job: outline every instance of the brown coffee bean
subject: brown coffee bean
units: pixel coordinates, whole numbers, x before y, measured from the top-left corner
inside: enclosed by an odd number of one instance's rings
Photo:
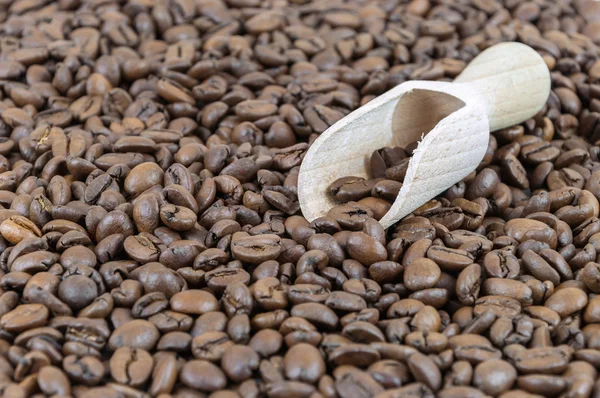
[[[168,204],[160,207],[160,219],[166,226],[176,231],[187,231],[193,228],[197,220],[196,214],[191,210],[185,207]]]
[[[21,332],[33,328],[43,326],[46,324],[49,316],[48,308],[41,304],[23,304],[18,306],[11,311],[4,314],[0,319],[0,326],[8,332]]]
[[[473,262],[473,258],[467,251],[459,249],[453,249],[440,246],[431,246],[426,253],[427,257],[435,262],[443,270],[449,272],[462,270]]]
[[[360,177],[344,177],[333,182],[329,187],[330,193],[336,200],[340,202],[357,201],[369,195],[373,187],[368,181]]]
[[[325,363],[320,352],[313,346],[305,343],[301,343],[293,346],[286,354],[284,361],[285,373],[288,379],[302,381],[310,383],[316,382],[325,372]]]
[[[512,279],[516,278],[519,274],[521,267],[516,256],[507,251],[501,250],[493,250],[484,257],[483,265],[488,275],[492,277],[504,278],[508,278]]]
[[[226,377],[222,370],[208,361],[200,360],[193,360],[186,363],[181,370],[180,379],[188,387],[208,392],[223,389],[227,383]]]
[[[367,266],[380,261],[384,261],[387,257],[387,253],[384,246],[373,238],[366,234],[361,232],[353,232],[348,237],[346,244],[346,248],[351,257],[356,260]]]
[[[587,305],[588,301],[587,295],[582,290],[572,287],[568,287],[560,290],[556,292],[545,301],[544,305],[549,308],[557,312],[562,317],[572,314],[582,309]]]
[[[142,349],[133,349],[129,347],[121,347],[115,351],[110,360],[110,371],[113,378],[120,383],[135,387],[144,384],[151,374],[153,366],[153,360],[151,355],[146,351]]]
[[[160,206],[158,201],[154,195],[147,194],[149,195],[143,195],[138,198],[137,199],[133,209],[133,220],[139,232],[152,232],[159,226],[160,222],[159,214]]]
[[[257,369],[259,365],[259,355],[249,347],[240,345],[233,345],[225,351],[221,363],[223,370],[232,381],[239,382],[244,381],[252,375],[253,371]]]
[[[201,315],[208,312],[217,310],[219,306],[217,299],[211,294],[205,291],[195,289],[179,292],[172,296],[170,302],[171,309],[186,314],[194,314]]]
[[[537,373],[554,374],[563,372],[566,368],[572,354],[572,348],[565,346],[557,346],[555,347],[544,347],[528,349],[519,349],[515,354],[513,360],[518,371],[528,374],[531,373]]]
[[[129,347],[135,349],[142,349],[147,351],[153,349],[159,338],[159,332],[153,324],[144,320],[132,320],[115,329],[114,333],[112,334],[108,343],[111,349],[115,350],[121,347]]]
[[[466,199],[472,200],[478,197],[482,197],[487,198],[491,196],[494,190],[499,182],[499,178],[497,173],[493,170],[488,168],[481,171],[475,178],[468,186],[465,195]]]
[[[464,304],[469,305],[473,305],[479,296],[480,292],[482,273],[481,266],[478,264],[471,264],[460,273],[456,281],[456,294],[459,300]]]
[[[416,259],[407,266],[404,272],[404,285],[411,290],[415,291],[430,288],[436,285],[440,279],[441,275],[441,271],[438,265],[431,260],[424,258]]]
[[[530,393],[542,395],[555,395],[559,394],[566,389],[566,381],[562,378],[558,376],[537,374],[520,376],[517,381],[520,388]]]
[[[163,180],[164,172],[159,166],[153,163],[142,163],[132,168],[131,172],[127,176],[124,182],[124,188],[127,193],[134,196],[157,184],[161,184]]]
[[[8,218],[0,224],[0,233],[4,239],[13,244],[17,244],[23,240],[29,238],[39,237],[43,234],[38,227],[32,222],[26,218],[21,216],[16,215]]]
[[[46,366],[41,368],[38,374],[37,381],[41,391],[46,394],[51,395],[66,395],[70,394],[71,388],[70,382],[64,372],[57,367],[51,366]]]
[[[140,282],[143,288],[145,293],[158,292],[165,294],[165,296],[170,297],[179,292],[180,292],[185,285],[185,283],[179,275],[161,264],[156,262],[150,262],[133,270],[130,274],[131,278]]]
[[[415,353],[408,358],[407,364],[415,380],[421,382],[434,391],[438,390],[441,386],[442,380],[442,376],[440,371],[436,364],[428,357],[420,353]]]
[[[533,293],[527,285],[521,282],[515,280],[499,278],[488,278],[483,283],[481,287],[482,293],[483,295],[496,296],[501,296],[514,299],[518,301],[525,306],[533,304]]]
[[[506,391],[512,387],[517,377],[517,372],[515,368],[506,361],[492,359],[479,364],[474,368],[473,381],[475,386],[488,394],[499,394]]]
[[[506,234],[520,242],[523,242],[528,239],[534,239],[548,244],[552,249],[556,248],[557,240],[557,236],[555,231],[542,222],[530,219],[521,219],[517,218],[506,223],[505,228]]]
[[[82,384],[93,385],[97,385],[104,378],[105,372],[104,366],[100,360],[93,356],[87,356],[67,355],[63,361],[63,369],[71,379]]]
[[[339,320],[338,316],[330,309],[324,305],[319,303],[303,303],[294,306],[291,311],[291,315],[307,319],[311,322],[331,329],[335,328]]]
[[[231,245],[233,255],[239,260],[253,264],[259,264],[265,261],[276,259],[280,254],[282,249],[280,245],[280,239],[277,235],[265,234],[267,235],[253,236],[247,236],[233,239]]]

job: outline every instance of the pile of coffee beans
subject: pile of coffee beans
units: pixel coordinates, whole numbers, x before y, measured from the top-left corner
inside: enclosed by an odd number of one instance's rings
[[[373,218],[380,220],[390,208],[402,187],[408,168],[410,159],[419,142],[415,142],[406,148],[398,147],[385,147],[373,152],[370,158],[369,169],[370,179],[354,176],[343,177],[336,180],[329,186],[329,192],[335,201],[341,203],[347,203],[351,201],[357,201],[373,211]]]
[[[600,337],[600,41],[600,2],[575,0],[0,0],[0,397],[146,398],[256,398],[599,397]],[[297,197],[297,172],[308,146],[333,123],[397,84],[412,79],[450,81],[482,50],[502,41],[520,41],[539,51],[551,71],[552,92],[545,108],[529,121],[491,134],[487,154],[475,172],[385,231],[376,220],[400,188],[402,167],[413,149],[384,148],[373,156],[375,185],[357,189],[347,180],[333,190],[341,204],[311,223],[301,215]]]

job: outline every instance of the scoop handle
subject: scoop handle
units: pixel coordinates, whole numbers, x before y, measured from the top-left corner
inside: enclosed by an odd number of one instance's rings
[[[550,74],[547,66],[543,59],[535,50],[528,46],[520,43],[510,42],[495,45],[487,49],[475,58],[455,80],[455,83],[461,83],[460,91],[472,96],[473,92],[477,93],[481,101],[486,103],[490,127],[490,131],[494,131],[521,123],[532,117],[541,110],[548,98],[551,86]]]

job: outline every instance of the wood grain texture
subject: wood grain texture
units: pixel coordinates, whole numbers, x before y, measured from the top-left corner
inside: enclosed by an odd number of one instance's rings
[[[454,83],[422,81],[406,82],[388,91],[335,123],[314,142],[303,159],[298,180],[298,195],[303,214],[309,222],[324,214],[336,204],[327,193],[327,187],[338,178],[350,175],[368,177],[368,162],[372,151],[386,146],[403,146],[416,140],[422,140],[410,161],[404,185],[390,210],[379,222],[386,228],[465,177],[478,166],[485,153],[489,137],[489,132],[523,122],[537,113],[546,102],[550,89],[550,76],[544,61],[533,49],[518,43],[504,43],[492,47],[475,58]]]
[[[455,79],[455,83],[460,83],[457,90],[464,91],[464,97],[475,91],[483,99],[487,101],[488,118],[490,123],[490,131],[494,131],[520,123],[532,117],[543,107],[550,93],[551,85],[550,73],[545,63],[539,54],[528,46],[521,43],[502,43],[494,46],[485,51],[473,60],[463,72]]]

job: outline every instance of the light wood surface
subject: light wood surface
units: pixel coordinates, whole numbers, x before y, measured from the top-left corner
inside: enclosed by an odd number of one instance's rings
[[[346,176],[368,177],[368,161],[373,151],[386,146],[403,146],[416,140],[422,140],[410,161],[403,187],[388,213],[379,222],[386,228],[465,177],[478,166],[486,151],[490,132],[520,123],[532,117],[544,106],[550,91],[550,77],[546,64],[536,51],[521,43],[502,43],[487,49],[474,59],[453,83],[424,81],[410,81],[397,86],[348,115],[330,127],[309,148],[301,166],[298,183],[298,197],[304,217],[310,221],[327,214],[328,210],[336,204],[328,194],[327,187],[336,179]]]

